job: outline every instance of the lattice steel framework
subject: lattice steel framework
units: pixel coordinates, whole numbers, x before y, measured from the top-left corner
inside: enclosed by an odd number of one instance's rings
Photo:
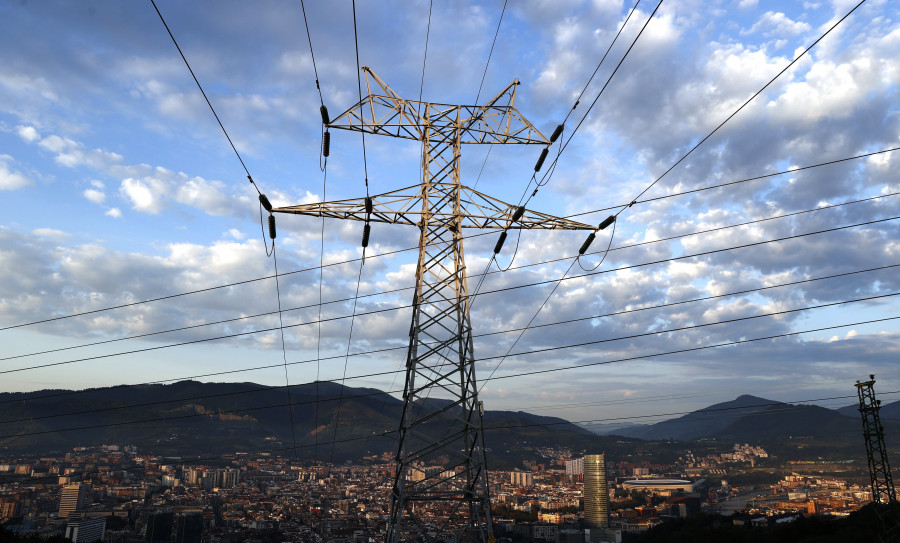
[[[859,410],[862,416],[863,432],[866,442],[866,450],[870,475],[873,501],[885,504],[893,503],[897,501],[884,439],[883,429],[880,419],[880,400],[876,400],[873,386],[875,382],[874,375],[870,375],[870,380],[865,382],[856,382],[859,400]]]
[[[459,165],[462,144],[548,144],[548,140],[513,107],[517,80],[482,106],[451,105],[403,100],[369,68],[364,67],[368,96],[328,123],[329,127],[422,141],[422,182],[418,185],[366,198],[274,208],[273,212],[289,213],[363,221],[416,225],[420,230],[418,259],[396,466],[391,495],[391,514],[387,537],[388,543],[408,540],[485,542],[492,540],[488,484],[483,433],[482,404],[478,401],[469,302],[462,234],[462,228],[596,230],[594,226],[531,211],[524,210],[461,185]],[[508,96],[507,105],[499,103]]]

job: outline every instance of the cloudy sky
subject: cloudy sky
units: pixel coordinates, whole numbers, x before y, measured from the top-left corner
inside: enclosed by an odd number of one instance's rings
[[[846,0],[797,2],[665,0],[615,74],[611,75],[657,3],[641,1],[591,83],[587,83],[634,4],[608,0],[508,2],[488,61],[504,3],[440,1],[428,2],[357,2],[359,65],[370,67],[403,97],[452,104],[481,103],[518,78],[516,108],[548,137],[587,87],[550,156],[559,160],[528,208],[593,224],[621,210],[615,227],[600,232],[587,255],[574,261],[586,233],[530,231],[512,236],[482,282],[498,233],[469,231],[466,246],[477,355],[486,409],[519,409],[581,421],[682,412],[748,393],[786,402],[855,395],[854,381],[874,372],[886,402],[899,398],[900,323],[898,239],[900,148],[900,5],[868,0],[671,171],[663,174],[855,6]],[[417,230],[376,224],[361,268],[361,224],[279,214],[276,252],[287,351],[282,353],[273,258],[267,256],[255,191],[149,1],[145,2],[2,2],[0,90],[0,391],[91,387],[189,378],[284,385],[291,384],[353,376],[346,384],[398,391],[403,381],[395,372],[405,359]],[[258,186],[276,206],[365,196],[366,170],[372,195],[418,183],[422,148],[415,142],[369,135],[364,156],[359,133],[334,131],[325,176],[320,149],[322,128],[313,65],[299,2],[226,3],[158,1],[159,8]],[[357,67],[351,2],[307,2],[306,9],[322,97],[333,118],[357,102]],[[529,184],[540,146],[463,147],[462,183],[514,204],[535,188]],[[853,397],[817,402],[831,407],[854,403]]]

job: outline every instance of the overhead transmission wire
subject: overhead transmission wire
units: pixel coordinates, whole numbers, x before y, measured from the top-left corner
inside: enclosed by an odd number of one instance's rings
[[[535,428],[565,425],[573,425],[582,430],[586,425],[593,424],[642,420],[683,415],[694,414],[695,410],[690,412],[673,412],[585,420],[544,422],[534,422],[510,425],[487,427],[488,430],[519,428]],[[748,413],[744,416],[762,416],[769,414],[784,412],[814,402],[830,401],[856,398],[856,394],[813,399],[774,401],[756,405],[756,407],[772,406],[767,409]],[[232,458],[233,452],[220,455],[202,455],[195,458],[183,458],[179,461],[183,464],[205,465],[215,461]],[[337,441],[343,443],[384,438],[398,430],[386,430],[380,433],[360,435]],[[274,453],[279,457],[277,453],[290,450],[290,447],[277,447],[240,452],[250,455],[270,455]],[[100,467],[71,474],[83,478],[101,474]],[[146,469],[142,464],[123,468],[123,471],[138,471]],[[43,480],[56,481],[57,475],[31,478],[35,482]],[[715,408],[718,412],[745,409],[740,406]],[[617,436],[626,439],[649,442],[658,441],[622,436]],[[708,417],[700,417],[696,420],[709,420],[721,415],[716,414]],[[892,395],[899,391],[879,392],[879,395]],[[698,412],[712,412],[712,409],[702,410]],[[606,436],[597,435],[596,438],[601,439]],[[845,430],[839,434],[849,434]]]
[[[513,264],[518,251],[521,238],[521,229],[517,233],[516,245],[509,265],[504,269],[496,259],[505,242],[507,236],[507,232],[510,226],[524,213],[527,202],[523,203],[522,201],[527,193],[531,183],[531,179],[523,194],[520,199],[518,208],[505,229],[501,232],[500,237],[496,244],[492,255],[486,265],[484,270],[480,275],[475,289],[469,300],[470,311],[475,302],[486,277],[490,269],[492,263],[496,263],[499,271],[504,272],[509,270]],[[479,88],[478,94],[475,101],[476,105],[478,103],[490,61],[499,32],[505,10],[508,2],[504,1],[503,7],[492,44]],[[478,176],[474,186],[476,186],[486,165],[488,159],[493,146],[493,144],[490,144]],[[541,154],[541,158],[535,168],[535,174],[532,175],[532,180],[540,168],[540,164],[543,162],[546,152]],[[547,302],[560,283],[558,282],[551,291],[547,298],[541,306],[541,309]],[[557,132],[554,132],[554,137],[551,138],[551,142],[556,139]],[[532,317],[532,321],[537,317],[537,313]],[[444,366],[443,361],[438,371]],[[420,411],[424,407],[420,405]],[[610,244],[613,241],[611,237]],[[619,33],[622,32],[620,27]],[[623,23],[622,28],[625,28]],[[617,33],[616,38],[619,37]],[[610,48],[613,47],[611,43]],[[603,56],[604,60],[606,55]],[[575,261],[571,264],[574,265]]]
[[[763,402],[749,406],[711,407],[687,412],[681,411],[596,419],[571,421],[564,420],[551,422],[533,422],[511,425],[488,427],[488,430],[512,428],[537,427],[546,427],[564,425],[582,425],[613,422],[621,422],[630,420],[660,418],[699,413],[717,413],[762,407],[771,407],[767,410],[747,413],[746,416],[771,414],[788,410],[796,404],[810,404],[814,402],[829,402],[845,399],[854,399],[857,395],[842,395],[806,399]],[[213,461],[230,457],[234,453],[227,453],[221,456],[209,455],[202,455],[195,458],[182,458],[181,462],[185,464],[207,464]],[[384,431],[347,438],[337,441],[341,443],[364,440],[384,438],[398,430],[386,430]],[[263,449],[255,451],[241,451],[249,454],[268,454],[291,450],[291,446]],[[100,473],[99,468],[91,471],[77,472],[73,474],[83,477]],[[143,465],[136,465],[125,469],[125,471],[145,469]],[[900,391],[879,392],[880,395],[895,395]],[[654,441],[635,438],[626,438],[641,441]],[[311,447],[311,445],[301,445],[301,447]],[[56,480],[56,476],[52,476],[51,480]],[[42,478],[33,478],[38,481]]]
[[[623,310],[610,313],[594,315],[538,325],[532,328],[537,328],[603,318],[619,315],[666,308],[681,305],[746,294],[790,286],[795,286],[820,281],[876,271],[882,271],[900,266],[899,263],[879,267],[822,276],[755,288],[742,290],[650,306],[646,306]],[[187,376],[119,386],[137,386],[161,384],[214,376],[266,369],[279,366],[260,366],[199,375]],[[0,404],[20,401],[45,399],[90,393],[91,389],[87,390],[31,396],[6,400],[0,400]],[[511,329],[478,334],[473,337],[484,337],[518,331],[523,329]],[[353,355],[372,354],[368,352]]]
[[[861,0],[841,18],[832,25],[819,37],[806,48],[756,92],[720,123],[716,127],[693,146],[672,165],[645,188],[633,199],[631,203],[617,211],[613,216],[617,217],[626,209],[627,209],[654,186],[712,136],[782,75],[802,58],[815,46],[829,34],[867,0]]]
[[[151,405],[166,403],[171,403],[177,401],[185,401],[195,399],[199,399],[254,392],[258,392],[265,389],[256,389],[246,392],[230,393],[226,393],[189,398],[156,402],[150,402],[142,404],[116,407],[89,411],[78,413],[65,413],[57,415],[38,417],[31,417],[24,419],[20,419],[7,421],[3,421],[2,424],[50,418],[54,418],[62,416],[70,416],[80,414],[113,410],[129,409]],[[745,317],[701,325],[690,326],[666,331],[652,332],[643,335],[653,335],[686,329],[698,328],[704,326],[727,323],[761,317],[778,315],[798,311],[804,311],[817,308],[869,300],[877,298],[883,298],[889,296],[894,296],[900,293],[895,293],[889,295],[877,296],[862,298],[858,300],[850,300],[817,306],[813,308],[799,308],[795,309]],[[283,405],[273,406],[258,406],[251,408],[239,409],[232,411],[221,411],[218,413],[231,413],[273,408],[274,407],[280,407]],[[515,377],[525,375],[531,375],[535,372],[524,372],[526,373],[515,374],[498,377],[498,379],[503,378]],[[557,371],[561,369],[571,369],[595,364],[587,364],[585,365],[578,365],[552,369],[549,371]],[[197,416],[205,416],[208,414],[199,413],[189,415],[170,417],[175,419],[192,417]],[[129,422],[118,422],[110,425],[132,424],[146,421],[131,421]],[[853,323],[825,328],[826,329],[858,325],[858,323]],[[894,317],[886,319],[879,319],[875,321],[866,321],[869,322],[878,322],[895,319],[900,317]],[[362,397],[380,394],[378,393],[368,393],[358,396]],[[297,402],[300,403],[318,403],[319,399],[306,402]],[[619,339],[627,339],[634,336],[628,336],[624,338],[618,338],[604,341],[611,341]],[[566,346],[553,348],[553,349],[568,348],[573,345]],[[14,401],[26,401],[25,397]],[[782,337],[783,335],[778,336],[769,336],[772,337]],[[807,333],[808,331],[794,333]],[[787,336],[793,334],[783,334]],[[654,355],[644,355],[647,356],[656,356]],[[101,426],[110,426],[108,425],[98,425]],[[598,342],[589,342],[593,344]],[[165,419],[170,421],[170,418]],[[707,346],[706,348],[714,346]],[[275,387],[268,387],[270,389]]]
[[[483,87],[488,69],[499,33],[500,29],[507,5],[508,0],[504,0],[504,2],[489,52],[479,87],[474,104],[477,106]],[[478,175],[473,185],[473,189],[477,187],[488,160],[493,148],[493,143],[488,145],[488,149]]]
[[[578,104],[627,24],[641,1],[637,1],[620,27],[600,61],[572,107],[561,124],[555,130],[550,139],[551,144],[562,134],[565,123]],[[546,305],[559,286],[577,262],[583,271],[587,271],[580,263],[580,257],[584,254],[596,235],[596,231],[591,233],[566,271],[558,280],[509,349],[508,354],[518,342]],[[542,183],[538,181],[536,177],[549,151],[549,145],[542,152],[534,168],[534,172],[520,199],[517,214],[524,212],[525,207],[537,193],[540,187],[546,185],[549,179]],[[650,15],[645,23],[595,99],[595,104],[655,14],[663,0],[661,0],[655,9]],[[605,260],[613,241],[615,233],[615,224],[613,226],[608,245],[600,261],[593,269],[599,268]],[[545,174],[545,178],[553,173],[564,146],[561,145],[553,162]],[[506,230],[504,230],[494,252],[492,259],[496,261],[496,256],[506,237]],[[508,268],[512,267],[521,237],[521,231],[519,231],[515,251]],[[531,195],[526,197],[533,180],[537,184]],[[502,358],[490,375],[493,376],[504,360]],[[479,387],[479,392],[484,388],[486,381]]]
[[[516,353],[511,356],[521,356],[559,350],[624,340],[686,331],[762,318],[780,316],[847,304],[851,303],[870,302],[900,295],[900,291],[895,293],[882,294],[803,307],[765,313],[760,313],[705,323],[688,325],[679,327],[614,337],[574,344],[569,344],[538,349]],[[768,337],[763,339],[769,339],[851,326],[895,320],[900,316],[859,322],[842,324],[834,326],[804,331],[797,331]],[[602,318],[618,314],[672,306],[695,301],[702,301],[703,299],[670,303],[655,307],[649,307],[564,321],[560,323],[552,323],[545,326],[567,323],[589,319]],[[89,390],[79,392],[56,394],[40,396],[18,397],[0,403],[6,403],[40,399],[90,392]],[[813,280],[807,280],[749,290],[745,292],[750,292],[820,280],[826,278],[820,278]],[[397,372],[391,371],[352,376],[348,379],[356,379],[382,375],[387,375]],[[242,368],[238,370],[234,370],[203,375],[205,376],[252,371],[260,368]],[[363,352],[353,354],[356,356],[380,352],[395,351],[402,348],[397,347]],[[664,355],[670,352],[651,355],[642,355],[631,358],[612,361],[600,362],[607,363]],[[496,359],[502,360],[511,355],[507,354],[482,357],[481,361]],[[485,381],[532,374],[532,371],[520,374],[514,374],[491,378]],[[705,348],[743,343],[744,341],[702,347]],[[715,298],[735,295],[743,292],[736,292],[710,297]],[[596,364],[566,366],[567,370]],[[831,278],[864,272],[860,271],[826,277]],[[478,336],[494,335],[502,332],[492,332]],[[311,362],[310,361],[294,362],[290,364],[297,364]],[[687,349],[687,351],[673,351],[676,352],[686,352],[699,349]],[[746,341],[756,341],[761,339],[752,339]],[[160,383],[160,381],[148,383],[149,384]],[[185,380],[184,376],[177,380]],[[246,393],[256,392],[255,389]],[[340,358],[338,355],[331,358]]]
[[[778,242],[849,229],[857,227],[900,219],[900,216],[895,216],[809,232],[722,248],[635,264],[623,266],[614,269],[590,272],[565,278],[564,280],[577,279],[607,273],[626,270],[702,256]],[[227,339],[278,330],[278,327],[235,333],[209,338],[203,338],[174,344],[142,348],[124,352],[89,357],[61,362],[56,362],[8,370],[0,370],[0,374],[11,373],[28,370],[112,357],[124,354],[132,354],[223,339]],[[558,280],[540,281],[522,285],[499,288],[489,292],[495,293],[508,291],[526,287],[558,282]],[[282,328],[290,328],[307,325],[311,323],[300,323],[285,326]],[[394,310],[397,308],[388,308],[370,312],[377,313]],[[334,320],[347,317],[341,316],[329,320]]]
[[[185,401],[215,397],[250,394],[270,389],[276,387],[269,387],[261,389],[254,389],[247,391],[239,391],[209,395],[197,396],[186,398],[128,405],[89,411],[87,412],[73,412],[47,416],[43,417],[29,417],[28,419],[54,418],[62,416],[69,416],[77,414],[85,414],[91,412],[99,412],[104,411],[126,409],[166,403],[171,403],[175,401]],[[65,396],[89,394],[93,390],[86,390],[82,391],[68,391],[64,393],[56,393],[47,395],[19,397],[3,401],[0,401],[0,404],[7,403],[16,403],[20,402],[54,398]],[[610,316],[615,314],[640,311],[650,309],[657,309],[663,306],[658,306],[654,307],[639,308],[612,314],[600,315],[567,321],[562,323],[595,318],[600,318]],[[779,285],[775,285],[758,289],[751,289],[745,292],[788,286],[796,284],[830,278],[849,274],[838,274],[837,276],[801,281]],[[127,386],[134,386],[158,384],[167,382],[180,381],[187,378],[184,377],[165,381],[160,381],[130,385],[121,385],[111,388],[117,388]],[[381,373],[359,376],[353,378],[362,378],[393,373],[396,375],[397,372],[384,372]],[[735,295],[741,293],[740,291],[735,293],[730,293],[717,296],[713,296],[708,298],[715,298]],[[688,300],[664,305],[671,306],[691,302],[697,300]],[[238,371],[252,371],[260,368],[246,368]],[[485,334],[481,334],[481,336],[491,335],[499,333],[505,333],[505,331]],[[204,375],[220,375],[223,373],[233,373],[235,371]],[[395,392],[392,388],[384,392],[389,394]],[[19,422],[20,420],[3,421],[3,423]],[[369,394],[365,394],[357,397],[367,396]],[[561,323],[552,323],[544,326]],[[850,273],[863,273],[861,271]],[[271,367],[273,366],[264,366],[261,368]],[[201,376],[190,376],[193,377],[203,377]]]
[[[362,271],[365,263],[365,256],[370,234],[370,222],[373,206],[369,191],[369,182],[367,168],[367,161],[365,137],[365,130],[360,130],[362,141],[362,151],[366,196],[365,200],[367,213],[362,238],[362,250],[355,294],[353,298],[352,311],[345,355],[343,373],[345,377],[347,370],[361,282]],[[354,37],[356,60],[359,104],[362,104],[361,70],[359,56],[359,45],[356,8],[355,0],[352,3],[353,15]],[[339,398],[335,418],[335,424],[330,457],[333,461],[334,451],[334,442],[337,436],[337,431],[343,400],[343,378],[342,378]],[[424,83],[424,60],[423,62],[423,85]],[[318,381],[318,362],[317,364],[317,383]],[[429,11],[429,29],[430,27],[430,9]],[[324,214],[322,218],[324,229]],[[320,304],[322,302],[320,289]],[[426,45],[426,57],[427,55],[427,43]]]
[[[732,118],[736,115],[748,104],[761,93],[779,77],[801,58],[814,46],[832,31],[841,22],[845,19],[858,7],[866,0],[862,0],[859,4],[851,10],[808,47],[797,57],[747,100],[736,110],[724,120],[711,132],[696,144],[667,170],[654,181],[632,200],[631,204],[620,209],[613,215],[602,222],[598,228],[599,231],[611,224],[615,224],[617,217],[626,209],[632,205],[651,188],[684,160],[696,149],[714,134]],[[641,29],[599,92],[566,141],[561,145],[556,157],[542,179],[544,184],[549,181],[549,176],[551,176],[555,170],[555,166],[565,148],[572,139],[591,111],[629,53],[636,43],[641,34],[655,14],[661,5],[663,0],[660,0],[653,12],[649,16]],[[536,187],[531,196],[525,200],[525,204],[535,195],[542,184],[536,181]],[[542,161],[540,159],[535,169],[535,176]],[[498,369],[503,360],[501,361],[494,370]],[[592,240],[593,234],[587,239]],[[543,306],[538,309],[538,314]],[[541,157],[545,157],[545,152]]]
[[[486,334],[484,335],[489,335],[497,333],[495,332],[490,334]],[[769,287],[765,287],[763,289],[767,288]],[[758,290],[756,289],[751,289],[754,290]],[[802,281],[800,282],[804,282],[806,281]],[[652,308],[648,308],[646,309],[650,309]],[[683,302],[678,302],[681,303]],[[665,304],[668,305],[670,304]],[[595,317],[590,317],[593,318]],[[841,275],[843,275],[842,273]],[[776,286],[778,286],[777,284]],[[733,292],[732,294],[734,294]],[[544,326],[543,324],[542,326]]]
[[[29,435],[100,428],[105,427],[137,424],[147,422],[156,422],[162,420],[174,420],[209,415],[200,413],[170,417],[158,417],[153,419],[135,420],[93,425],[85,427],[55,429],[37,432],[19,432],[2,438],[17,437],[23,437]],[[743,343],[818,331],[857,325],[861,323],[850,323],[841,325],[817,329],[752,339],[716,345],[711,345],[690,349],[684,349],[676,352],[693,351],[730,345],[738,343]],[[578,369],[584,367],[663,355],[668,353],[658,353],[631,358],[558,368],[513,374],[499,377],[497,379],[530,375],[537,373],[546,373],[550,371],[560,371],[570,369]],[[259,406],[230,410],[219,410],[218,415],[279,408],[285,404],[277,404],[275,405]],[[900,318],[899,316],[875,321],[865,321],[868,322],[880,322]],[[362,397],[381,394],[380,393],[369,393],[358,395]],[[317,402],[319,400],[313,400],[305,403]],[[22,419],[27,422],[32,418]],[[7,421],[11,423],[21,421]]]
[[[228,283],[139,301],[80,312],[0,327],[0,331],[36,325],[113,310],[166,300],[184,296],[206,292],[272,279],[273,275]],[[900,146],[883,150],[790,169],[773,173],[713,185],[636,201],[635,204],[645,203],[723,187],[811,169],[883,154],[900,150]],[[618,208],[628,204],[620,204],[614,206],[576,213],[564,217],[570,218],[597,213]],[[370,255],[366,258],[372,258],[391,255],[418,250],[418,246]],[[306,268],[280,273],[283,276],[318,270],[320,266],[315,266]],[[338,266],[360,260],[358,259],[348,259],[348,260],[329,263],[325,267]],[[468,240],[491,235],[492,231],[486,231],[463,238]],[[884,196],[890,196],[897,193],[892,193]]]
[[[504,0],[504,2],[492,42],[479,87],[474,104],[477,106],[486,76],[486,75],[499,34],[500,29],[507,5],[508,0]],[[469,305],[470,311],[472,305],[484,280],[486,274],[490,268],[492,262],[496,259],[496,252],[486,265],[485,269],[479,277],[474,293],[470,298]],[[425,56],[423,60],[422,81],[422,86],[420,86],[419,105],[421,105],[422,95],[422,89],[424,84],[425,68],[425,59],[427,59],[428,33],[430,33],[431,13],[431,1],[430,3],[428,21],[428,25],[429,31],[426,35],[426,39]],[[493,147],[493,142],[488,147],[488,151],[485,157],[481,170],[483,171],[488,158]],[[476,187],[481,176],[481,171],[478,176],[472,188]],[[424,406],[424,401],[419,407],[419,416]],[[448,346],[441,358],[445,358],[449,348]],[[426,399],[430,396],[430,388],[426,393]],[[444,362],[442,362],[438,370],[444,367]],[[391,384],[391,388],[393,388],[396,378],[395,374],[395,379]]]
[[[122,411],[180,402],[193,402],[203,400],[256,393],[267,393],[282,387],[263,386],[247,391],[232,391],[137,403],[125,405],[26,417],[1,421],[0,425],[94,414],[112,411]],[[540,413],[549,410],[564,409],[644,403],[690,399],[710,396],[711,394],[684,393],[671,395],[634,397],[594,402],[585,402],[532,406],[528,407],[529,412]],[[382,396],[403,391],[390,389],[385,391],[377,390],[370,392],[358,393],[345,397],[356,399],[378,396]],[[245,409],[252,410],[271,409],[282,406],[264,405],[266,406],[253,406]],[[314,403],[315,399],[306,401],[298,401],[294,405]],[[208,416],[208,413],[195,413],[188,416]],[[29,401],[34,398],[29,397],[25,399],[13,400],[17,402]],[[136,385],[119,385],[106,390]],[[900,393],[900,391],[879,393],[882,395]],[[746,386],[739,389],[734,387],[730,390],[746,390]],[[772,393],[774,389],[768,388],[764,393]],[[243,408],[229,413],[240,412]],[[95,392],[93,390],[78,392]],[[754,393],[762,393],[757,389]],[[115,424],[123,424],[121,420]],[[175,418],[185,418],[183,415]]]
[[[272,329],[256,330],[239,334],[232,334],[228,336],[223,336],[215,338],[208,338],[200,340],[195,340],[173,345],[160,346],[134,351],[129,351],[125,353],[117,353],[110,355],[106,355],[98,357],[90,357],[83,359],[78,359],[74,361],[69,361],[64,363],[77,362],[99,358],[105,358],[111,356],[116,356],[122,354],[131,354],[135,352],[142,352],[148,350],[152,350],[177,346],[181,345],[190,344],[218,339],[222,339],[232,337],[274,330]],[[700,255],[696,254],[692,254],[690,255],[682,255],[681,257],[677,257],[673,259],[665,259],[659,260],[649,263],[645,263],[623,267],[618,270],[625,269],[644,266],[649,264],[662,263],[671,260],[679,260],[685,258],[691,258]],[[502,292],[524,287],[550,283],[550,281],[542,281],[544,282],[539,282],[503,288],[493,291],[490,293]],[[757,245],[763,243],[768,243],[771,241],[779,241],[784,239],[788,239],[796,237],[802,237],[817,233],[821,233],[821,231],[817,232],[802,234],[795,236],[790,236],[787,238],[781,238],[778,240],[774,240],[759,242],[749,245]],[[391,308],[375,311],[368,314],[394,310],[397,309],[402,309],[410,306],[404,306],[397,308]],[[661,241],[665,241],[673,238],[662,238],[664,239],[640,243],[635,245],[641,245],[649,243],[653,243]],[[713,251],[713,253],[729,250],[732,248],[724,248]],[[296,326],[303,326],[311,323],[302,323],[295,325],[291,325],[291,327]],[[706,232],[718,230],[722,228],[728,228],[726,227],[721,227],[708,230]],[[826,208],[818,208],[810,211],[816,211]],[[15,358],[19,358],[22,356],[18,356],[14,357],[9,357],[6,359]],[[781,217],[793,215],[797,213],[792,213],[794,214],[782,215]],[[332,320],[346,317],[336,317]],[[834,207],[845,204],[836,204]],[[46,354],[42,352],[40,353],[32,353],[35,354]],[[836,229],[842,229],[847,227],[840,227]],[[750,224],[748,223],[743,223],[742,225]],[[859,225],[849,225],[850,227]],[[835,229],[830,229],[827,231],[832,231]],[[882,198],[880,197],[874,197],[873,199],[878,198]],[[754,223],[759,221],[750,221]],[[708,252],[701,254],[710,254]],[[395,289],[398,290],[406,290],[404,289]],[[882,268],[874,268],[878,270]],[[338,301],[346,301],[346,299]],[[612,271],[618,271],[616,270],[609,270]]]
[[[265,241],[267,256],[271,255],[274,261],[276,293],[278,307],[279,325],[286,381],[288,377],[287,370],[287,361],[283,322],[281,309],[280,290],[277,267],[277,258],[275,250],[275,224],[268,201],[254,181],[247,167],[214,108],[176,39],[156,4],[154,0],[150,0],[153,6],[183,61],[195,82],[244,170],[250,183],[258,193],[261,208],[265,206],[270,213],[269,220],[269,229],[272,242],[271,253],[269,253],[268,245]],[[294,432],[293,415],[293,410],[289,409],[290,415],[293,445],[296,450],[296,436]],[[291,402],[289,386],[287,392],[289,406]],[[262,215],[259,222],[262,228]],[[316,82],[318,87],[318,77]],[[310,50],[312,50],[310,41]]]

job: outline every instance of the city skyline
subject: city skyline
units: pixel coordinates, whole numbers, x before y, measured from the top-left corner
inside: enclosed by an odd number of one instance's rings
[[[853,382],[874,372],[885,403],[899,398],[898,329],[895,270],[900,261],[896,235],[898,159],[891,152],[676,197],[687,191],[881,151],[899,146],[900,9],[886,2],[866,2],[669,174],[666,170],[853,7],[845,2],[786,5],[745,0],[719,3],[664,2],[595,104],[591,104],[656,4],[640,4],[570,118],[541,173],[554,172],[527,207],[593,224],[621,210],[617,223],[599,233],[589,252],[613,247],[598,269],[602,254],[575,261],[584,233],[526,232],[508,239],[493,270],[480,285],[498,233],[467,239],[478,379],[487,410],[523,410],[576,421],[685,412],[744,394],[791,402],[847,396],[818,402],[830,408],[854,403]],[[151,5],[81,6],[50,3],[0,6],[11,28],[2,40],[12,59],[0,71],[0,195],[0,270],[0,333],[4,342],[3,391],[106,386],[193,377],[282,385],[378,374],[345,382],[398,393],[409,325],[410,289],[414,271],[415,229],[374,224],[364,266],[360,267],[362,225],[279,215],[276,242],[279,272],[293,272],[279,282],[287,348],[282,354],[275,283],[270,279],[37,325],[17,325],[274,275],[273,260],[266,257],[254,190]],[[159,1],[158,6],[261,191],[276,205],[364,197],[418,183],[421,149],[389,138],[367,137],[365,166],[359,134],[332,134],[327,180],[321,171],[319,98],[301,10],[296,3],[206,8]],[[465,104],[484,101],[518,78],[516,107],[548,137],[570,109],[633,5],[619,2],[508,5],[491,51],[503,3],[434,4],[425,58],[427,3],[407,8],[358,5],[359,65],[370,66],[404,98]],[[348,4],[331,8],[310,4],[307,15],[322,97],[333,118],[358,100],[352,13]],[[483,149],[462,148],[462,183],[514,204],[535,189],[529,181],[541,147]],[[590,106],[592,111],[552,168],[552,159]],[[319,307],[319,250],[324,256],[322,301],[345,300]],[[653,241],[753,221],[761,222],[661,242]],[[78,345],[139,335],[144,337],[74,349]],[[659,179],[634,207],[625,206]]]

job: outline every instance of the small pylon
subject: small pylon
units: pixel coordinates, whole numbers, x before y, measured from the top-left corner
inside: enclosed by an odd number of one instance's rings
[[[859,400],[859,409],[861,413],[871,485],[873,504],[879,520],[879,537],[882,543],[892,542],[900,540],[900,510],[898,505],[885,443],[883,429],[879,414],[881,401],[876,399],[873,387],[875,380],[874,375],[870,374],[869,381],[856,382]]]

